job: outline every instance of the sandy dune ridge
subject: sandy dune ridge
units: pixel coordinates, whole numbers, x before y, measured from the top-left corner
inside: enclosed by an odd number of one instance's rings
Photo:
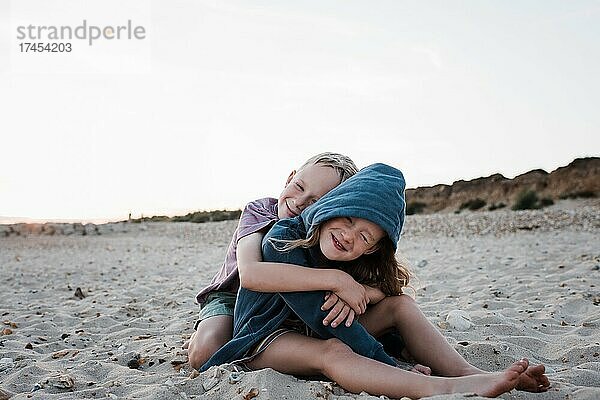
[[[247,398],[329,399],[374,398],[366,394],[350,394],[330,382],[307,381],[269,370],[238,374],[233,366],[216,367],[194,378],[179,347],[190,334],[198,311],[193,299],[199,288],[208,283],[219,266],[237,221],[202,224],[174,223],[130,224],[123,230],[100,235],[12,236],[0,238],[0,388],[13,399],[144,398],[148,399]],[[546,364],[553,385],[547,393],[536,395],[514,392],[502,396],[506,399],[600,399],[600,202],[596,200],[568,200],[543,210],[479,212],[409,216],[398,251],[413,264],[417,300],[426,314],[468,361],[484,369],[499,370],[522,356]],[[448,312],[459,309],[468,313],[473,325],[466,331],[453,330],[445,321]],[[463,398],[463,394],[435,398]]]

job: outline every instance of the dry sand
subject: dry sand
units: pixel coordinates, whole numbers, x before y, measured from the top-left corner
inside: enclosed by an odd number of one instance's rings
[[[130,224],[124,231],[92,236],[12,236],[0,239],[0,330],[0,388],[15,399],[143,398],[154,399],[221,398],[250,398],[253,389],[259,393],[256,399],[326,399],[376,398],[364,393],[357,395],[345,392],[333,383],[303,380],[269,370],[234,374],[232,366],[216,367],[193,379],[180,347],[189,336],[198,311],[193,297],[219,267],[236,221],[202,224],[174,223]],[[411,262],[416,276],[416,297],[423,310],[464,357],[480,368],[499,370],[522,356],[546,364],[553,387],[546,393],[534,395],[515,391],[501,396],[506,399],[599,399],[600,391],[600,202],[596,201],[563,201],[543,211],[498,211],[409,217],[399,251]],[[453,330],[445,321],[448,312],[457,309],[469,313],[473,325],[466,331]],[[464,395],[435,397],[457,399]]]

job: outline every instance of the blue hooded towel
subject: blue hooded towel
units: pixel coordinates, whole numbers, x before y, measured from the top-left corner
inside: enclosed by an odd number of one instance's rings
[[[383,164],[373,164],[361,170],[354,176],[331,191],[297,217],[278,221],[264,238],[262,248],[264,261],[285,263],[308,267],[318,267],[321,261],[310,249],[298,248],[287,251],[279,251],[274,244],[278,240],[289,240],[304,239],[322,222],[335,217],[358,217],[367,219],[379,225],[389,236],[395,247],[399,239],[404,221],[405,211],[405,182],[402,173],[393,167]],[[234,326],[233,339],[218,350],[199,370],[204,371],[214,365],[246,360],[260,341],[280,327],[283,322],[293,314],[298,317],[312,330],[313,334],[323,339],[336,337],[348,345],[356,353],[390,365],[396,365],[395,361],[384,351],[382,344],[373,338],[356,319],[349,328],[344,325],[334,328],[321,324],[327,313],[320,308],[324,300],[324,291],[291,292],[285,293],[265,293],[253,291],[240,287],[234,313]]]
[[[307,229],[307,236],[320,224],[335,217],[345,217],[364,218],[379,225],[388,235],[396,248],[400,237],[405,217],[405,182],[402,172],[395,168],[385,164],[377,163],[364,168],[355,175],[326,194],[317,202],[302,212],[301,216]]]

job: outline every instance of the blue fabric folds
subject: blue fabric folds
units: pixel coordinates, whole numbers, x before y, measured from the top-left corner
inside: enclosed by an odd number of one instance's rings
[[[355,175],[326,194],[317,202],[303,211],[301,216],[308,229],[308,236],[320,224],[325,221],[337,217],[357,217],[367,219],[377,224],[386,231],[395,247],[400,237],[405,217],[405,180],[401,171],[388,165],[379,163],[364,168]]]
[[[264,261],[285,263],[308,267],[315,267],[323,262],[317,259],[317,253],[309,249],[297,248],[287,251],[281,251],[281,244],[277,240],[288,240],[303,239],[319,224],[331,218],[345,216],[365,218],[380,225],[388,234],[395,245],[399,238],[404,220],[405,201],[404,197],[405,183],[402,173],[398,170],[384,164],[375,164],[363,169],[356,175],[334,189],[302,213],[298,218],[279,220],[263,239],[262,252]],[[321,324],[327,313],[320,308],[324,301],[325,292],[321,291],[278,293],[264,293],[251,291],[242,287],[239,291],[234,313],[234,327],[233,338],[212,356],[199,370],[204,371],[212,366],[243,359],[264,338],[276,329],[293,313],[301,319],[317,334],[324,339],[336,337],[348,345],[356,353],[390,365],[396,365],[395,361],[384,351],[382,344],[369,334],[360,323],[354,321],[349,328],[344,325],[334,328]]]

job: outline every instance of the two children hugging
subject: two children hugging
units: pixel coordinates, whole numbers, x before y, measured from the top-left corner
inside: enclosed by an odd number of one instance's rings
[[[246,287],[242,281],[235,310],[233,339],[225,345],[204,364],[201,369],[225,362],[242,361],[252,368],[271,367],[281,372],[302,375],[322,374],[337,382],[347,390],[354,392],[364,391],[394,397],[409,396],[413,398],[443,393],[472,392],[493,397],[515,388],[536,392],[546,390],[549,384],[542,366],[529,366],[527,360],[522,359],[500,373],[489,373],[478,369],[464,360],[425,317],[411,298],[401,292],[408,282],[409,274],[397,261],[394,255],[404,220],[404,179],[400,171],[387,165],[373,164],[331,191],[299,216],[277,222],[264,239],[262,246],[264,262],[273,267],[296,268],[311,284],[284,284],[283,291],[276,288],[277,282],[264,290]],[[396,367],[396,360],[388,355],[376,338],[389,332],[399,333],[408,352],[415,360],[429,366],[409,372]],[[310,275],[337,276],[333,271],[339,271],[337,277],[346,281],[341,286],[336,279],[313,282]],[[347,279],[356,277],[354,289]],[[360,314],[360,323],[354,319],[354,313]],[[428,376],[429,371],[444,377]],[[314,268],[327,264],[330,268]]]
[[[202,289],[195,298],[201,307],[200,314],[190,341],[183,345],[188,349],[189,362],[193,368],[198,368],[223,345],[232,338],[233,328],[233,313],[237,292],[240,286],[261,292],[299,291],[335,288],[334,293],[352,293],[363,288],[353,280],[351,276],[340,271],[330,269],[317,273],[308,274],[306,270],[295,266],[264,262],[261,253],[261,243],[264,236],[277,220],[297,216],[307,207],[333,188],[357,172],[357,168],[351,159],[343,155],[335,153],[321,153],[310,158],[296,171],[292,171],[285,182],[284,188],[278,198],[264,198],[253,201],[245,206],[228,248],[223,264],[208,286]]]

